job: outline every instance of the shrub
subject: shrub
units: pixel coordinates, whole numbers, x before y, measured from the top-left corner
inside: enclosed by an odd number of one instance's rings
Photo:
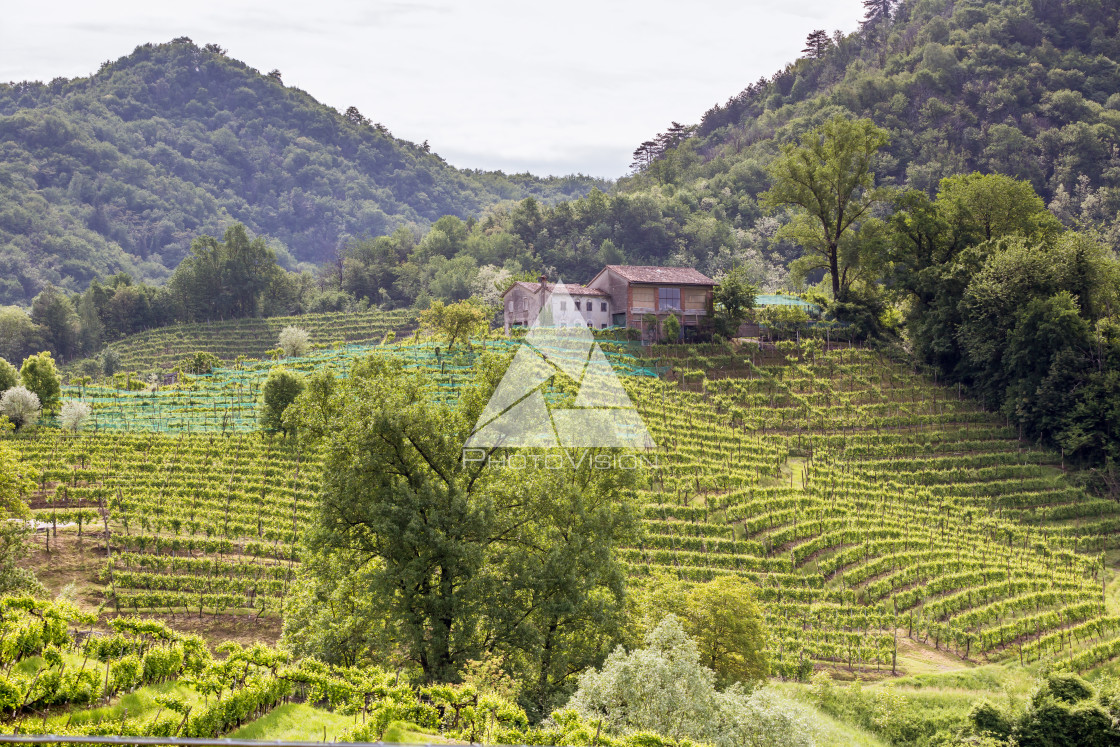
[[[0,414],[4,415],[17,429],[36,423],[41,412],[41,401],[35,393],[23,386],[18,386],[6,390],[0,397]]]
[[[278,344],[285,357],[292,357],[301,356],[305,354],[309,348],[309,333],[305,330],[301,328],[293,326],[287,326],[280,332]]]
[[[61,384],[57,369],[50,352],[42,352],[37,355],[29,356],[24,362],[20,371],[20,375],[23,386],[37,395],[41,408],[48,411],[53,410],[59,406],[61,399]]]
[[[86,403],[75,400],[68,400],[62,404],[60,415],[60,421],[62,428],[71,432],[75,433],[79,431],[91,414],[91,407]]]

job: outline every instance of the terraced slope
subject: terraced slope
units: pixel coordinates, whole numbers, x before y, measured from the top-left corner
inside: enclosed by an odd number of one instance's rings
[[[820,350],[809,347],[783,355],[695,348],[675,364],[680,384],[645,376],[623,377],[659,448],[647,456],[661,467],[647,472],[644,540],[621,551],[636,581],[660,572],[696,582],[720,574],[740,574],[755,580],[773,634],[772,645],[779,675],[801,678],[820,666],[891,671],[906,636],[973,661],[1054,659],[1080,670],[1120,654],[1120,619],[1104,605],[1104,550],[1117,545],[1120,506],[1085,495],[1064,477],[1059,456],[1019,441],[999,418],[868,350]],[[113,556],[101,576],[103,598],[122,610],[253,610],[270,615],[283,597],[318,475],[315,459],[255,435],[91,435],[64,437],[46,429],[16,442],[26,460],[44,473],[32,506],[42,522],[82,521],[84,532],[110,530]],[[438,369],[437,396],[447,397],[471,368],[446,361]]]
[[[636,382],[647,391],[636,399],[662,450],[666,475],[650,485],[646,511],[647,539],[625,555],[636,575],[665,571],[696,581],[721,573],[746,574],[760,586],[780,673],[803,677],[814,666],[893,668],[900,636],[909,636],[972,660],[1057,658],[1080,670],[1120,653],[1120,618],[1106,612],[1102,591],[1103,549],[1117,545],[1120,504],[1089,497],[1064,478],[1059,456],[1018,441],[996,416],[868,351],[844,349],[814,354],[811,349],[784,359],[753,354],[692,356],[676,363],[689,393],[661,383]],[[704,378],[697,363],[720,378]]]
[[[225,361],[232,361],[241,356],[252,359],[264,359],[276,347],[280,330],[291,325],[308,330],[312,346],[330,346],[336,343],[371,343],[381,341],[389,330],[401,335],[415,328],[418,316],[410,310],[374,311],[323,313],[286,317],[252,318],[206,323],[175,325],[132,335],[108,347],[120,355],[120,369],[129,371],[170,370],[189,355],[198,352],[210,353]]]

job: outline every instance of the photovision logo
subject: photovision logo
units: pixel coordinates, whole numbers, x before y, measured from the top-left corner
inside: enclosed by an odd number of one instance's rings
[[[551,289],[507,371],[488,403],[464,446],[464,461],[480,461],[495,448],[531,448],[578,449],[601,448],[648,449],[655,445],[643,421],[563,284],[555,284]],[[564,374],[578,384],[578,394],[570,407],[550,407],[544,395],[545,388],[557,374]]]

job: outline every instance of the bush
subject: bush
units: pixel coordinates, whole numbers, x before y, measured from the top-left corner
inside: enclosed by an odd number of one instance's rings
[[[60,423],[63,429],[75,433],[79,431],[91,414],[91,407],[86,403],[75,400],[68,400],[62,404],[60,415]]]
[[[285,357],[292,357],[301,356],[305,354],[309,348],[309,333],[305,330],[301,328],[293,326],[287,326],[280,332],[278,344]]]
[[[286,431],[283,425],[283,413],[304,389],[306,384],[304,379],[301,375],[278,366],[271,371],[262,389],[260,419],[261,426],[265,431],[272,432]]]
[[[41,412],[41,402],[38,396],[27,388],[22,386],[18,386],[6,390],[0,397],[0,414],[4,415],[17,428],[22,428],[37,422]]]
[[[627,653],[620,647],[609,656],[600,671],[591,670],[580,676],[578,689],[568,706],[590,723],[600,723],[608,733],[621,736],[652,731],[674,740],[694,739],[720,747],[761,744],[812,744],[812,732],[802,712],[774,691],[763,688],[748,694],[737,684],[722,691],[716,689],[714,672],[701,664],[699,647],[685,632],[675,615],[668,615],[645,639],[646,648]]]
[[[29,356],[24,362],[20,371],[21,380],[24,387],[36,394],[40,405],[43,410],[51,411],[59,406],[61,399],[61,384],[57,369],[50,352],[42,352],[37,355]]]

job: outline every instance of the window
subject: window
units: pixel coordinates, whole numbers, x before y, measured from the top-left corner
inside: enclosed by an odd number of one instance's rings
[[[581,301],[577,299],[577,300],[574,301],[575,310],[579,311],[580,309],[581,311]]]
[[[658,310],[677,309],[681,308],[680,288],[658,288]]]
[[[608,325],[606,323],[602,323],[601,326],[602,329],[606,329]]]
[[[607,312],[607,303],[602,301],[601,305],[601,309],[600,307],[601,312]],[[604,327],[606,326],[605,324]]]
[[[588,321],[587,324],[587,326],[589,329],[594,327],[592,326],[594,326],[592,322]]]
[[[566,311],[567,309],[567,305],[566,301],[560,301],[560,310],[562,311]]]

